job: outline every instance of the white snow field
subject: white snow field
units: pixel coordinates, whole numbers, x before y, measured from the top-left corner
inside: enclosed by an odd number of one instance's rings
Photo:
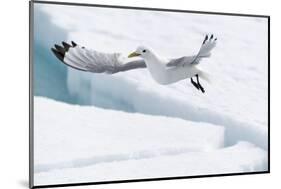
[[[46,28],[42,34],[43,42],[49,44],[57,27],[65,33],[69,43],[71,39],[82,46],[104,52],[121,52],[126,56],[140,45],[150,46],[159,54],[168,57],[177,57],[197,53],[205,34],[212,33],[219,39],[211,57],[202,61],[200,67],[211,75],[211,84],[201,82],[207,92],[203,94],[192,86],[189,79],[170,85],[158,85],[145,68],[112,75],[85,73],[67,67],[67,87],[69,94],[80,101],[70,104],[43,97],[36,96],[34,100],[34,124],[35,136],[34,141],[35,149],[34,153],[35,185],[73,183],[183,176],[264,171],[268,171],[268,139],[267,52],[267,20],[263,18],[223,16],[185,13],[126,10],[102,8],[36,4],[35,8],[47,15],[53,26]]]
[[[130,115],[128,120],[128,113],[120,111],[108,110],[92,107],[83,107],[75,105],[70,105],[36,96],[35,101],[35,156],[35,179],[37,185],[101,181],[180,176],[259,171],[266,170],[267,156],[266,151],[248,142],[240,142],[230,147],[224,147],[224,128],[207,123],[200,123],[161,116],[150,116],[137,113]]]

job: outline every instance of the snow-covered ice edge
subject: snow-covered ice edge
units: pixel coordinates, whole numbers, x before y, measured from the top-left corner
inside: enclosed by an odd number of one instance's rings
[[[255,145],[245,141],[241,141],[230,147],[224,147],[225,132],[222,126],[205,123],[200,123],[174,118],[129,113],[113,110],[105,110],[100,108],[71,105],[40,97],[35,97],[35,122],[36,126],[35,131],[35,180],[38,185],[49,183],[56,184],[66,182],[85,182],[118,180],[178,176],[185,176],[215,174],[261,171],[267,170],[267,152]]]

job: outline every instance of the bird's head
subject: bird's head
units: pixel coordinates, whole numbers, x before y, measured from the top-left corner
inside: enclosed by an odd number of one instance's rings
[[[143,46],[139,46],[135,51],[128,55],[128,58],[136,57],[140,57],[145,58],[151,55],[152,53],[152,51],[148,48]]]

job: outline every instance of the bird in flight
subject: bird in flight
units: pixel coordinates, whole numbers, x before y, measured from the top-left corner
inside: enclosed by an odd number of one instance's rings
[[[147,68],[154,80],[158,83],[164,85],[175,83],[175,82],[189,78],[193,86],[204,94],[205,90],[199,81],[199,77],[209,82],[208,74],[197,66],[201,61],[204,58],[210,57],[212,49],[215,47],[217,40],[213,35],[206,35],[200,48],[197,54],[193,55],[170,59],[166,59],[158,55],[150,48],[142,46],[139,47],[127,57],[133,59],[127,59],[119,53],[104,53],[89,49],[79,45],[72,41],[71,45],[65,42],[62,42],[62,46],[56,44],[51,49],[55,56],[63,63],[75,69],[88,72],[114,74],[120,72],[128,71],[134,69]],[[131,57],[140,57],[140,59],[136,59]],[[193,77],[197,78],[194,82]]]

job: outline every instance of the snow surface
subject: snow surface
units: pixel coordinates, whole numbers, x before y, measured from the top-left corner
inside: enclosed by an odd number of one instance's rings
[[[61,101],[57,102],[39,97],[35,97],[35,185],[75,182],[88,182],[136,178],[195,175],[257,171],[267,171],[268,122],[267,115],[267,19],[257,18],[163,12],[128,10],[35,4],[37,19],[35,43],[40,46],[35,53],[39,58],[35,59],[35,69],[38,64],[35,74],[35,94]],[[204,60],[200,66],[211,75],[212,84],[201,82],[206,91],[204,95],[194,88],[188,79],[165,87],[154,82],[146,69],[142,69],[111,75],[86,73],[69,68],[55,60],[49,49],[54,42],[58,43],[63,40],[74,41],[84,46],[104,52],[120,52],[127,55],[141,45],[152,47],[156,52],[167,57],[190,55],[197,52],[206,33],[213,33],[218,39],[218,43],[212,54],[211,58]],[[51,70],[62,70],[55,73]]]
[[[254,145],[247,142],[241,142],[231,147],[224,148],[224,127],[203,123],[198,123],[175,118],[171,118],[160,116],[151,116],[135,113],[128,118],[128,113],[120,111],[108,110],[92,107],[82,107],[75,105],[70,105],[36,96],[35,101],[35,160],[35,180],[37,185],[82,182],[104,181],[178,176],[199,175],[256,171],[262,171],[266,169],[267,155],[266,151],[261,149]]]

